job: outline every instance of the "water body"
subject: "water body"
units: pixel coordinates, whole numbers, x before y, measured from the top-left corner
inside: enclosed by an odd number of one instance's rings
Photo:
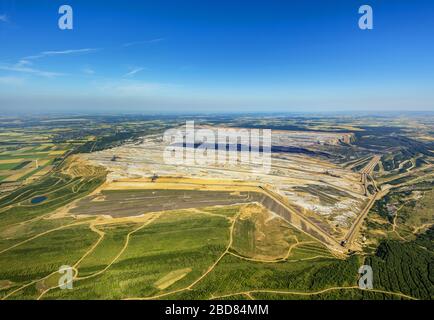
[[[32,204],[38,204],[46,200],[48,198],[45,196],[40,196],[33,198],[31,201]]]

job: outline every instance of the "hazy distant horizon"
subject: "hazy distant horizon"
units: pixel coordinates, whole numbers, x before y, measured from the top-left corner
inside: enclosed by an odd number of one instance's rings
[[[65,111],[49,112],[45,111],[35,112],[0,112],[0,117],[8,118],[21,118],[25,117],[34,118],[43,117],[51,118],[73,117],[71,118],[100,116],[115,117],[132,117],[136,116],[151,117],[203,117],[222,117],[226,116],[235,117],[247,116],[256,117],[318,117],[361,117],[395,117],[404,116],[409,117],[434,116],[434,110],[399,110],[381,111],[351,110],[341,111],[317,111],[271,112],[215,112],[211,111],[207,112],[147,112],[135,111],[127,112],[123,111],[111,112],[105,112]]]

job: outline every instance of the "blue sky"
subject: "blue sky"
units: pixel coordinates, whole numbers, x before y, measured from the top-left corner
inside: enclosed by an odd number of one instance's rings
[[[366,1],[342,0],[250,1],[244,0],[112,1],[0,0],[0,104],[3,112],[139,112],[147,113],[236,112],[376,111],[434,110],[434,2],[430,0],[398,0]],[[74,11],[74,30],[60,30],[57,25],[59,7],[62,3],[71,5]],[[365,3],[371,5],[374,13],[374,30],[358,29],[358,8]]]

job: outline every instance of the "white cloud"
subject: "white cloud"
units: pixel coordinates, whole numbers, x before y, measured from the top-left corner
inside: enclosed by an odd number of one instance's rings
[[[123,47],[128,47],[136,45],[144,44],[148,44],[160,42],[166,40],[163,38],[155,38],[155,39],[139,41],[131,42],[123,44]]]
[[[125,77],[131,77],[138,73],[139,72],[145,69],[141,67],[136,67],[138,68],[133,68],[132,70],[122,76]]]
[[[58,51],[44,51],[36,55],[28,56],[22,59],[25,60],[32,60],[41,58],[46,57],[60,55],[78,54],[83,53],[89,53],[97,51],[99,49],[93,48],[85,48],[81,49],[73,49]]]
[[[6,14],[1,14],[0,17],[0,21],[3,22],[8,22],[9,21],[8,18]]]

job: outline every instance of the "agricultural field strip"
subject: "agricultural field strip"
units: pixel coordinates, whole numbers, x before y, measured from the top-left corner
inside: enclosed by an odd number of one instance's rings
[[[46,174],[51,171],[50,163],[54,162],[57,156],[62,156],[67,150],[47,152],[36,152],[42,146],[36,147],[38,148],[24,148],[9,152],[4,152],[0,154],[0,164],[17,163],[21,162],[18,166],[6,172],[4,182],[15,182],[26,179],[31,179],[36,178],[41,175]],[[24,149],[29,152],[23,152]],[[33,167],[35,163],[37,167]],[[27,181],[23,184],[26,185]],[[35,149],[35,151],[31,151]]]

